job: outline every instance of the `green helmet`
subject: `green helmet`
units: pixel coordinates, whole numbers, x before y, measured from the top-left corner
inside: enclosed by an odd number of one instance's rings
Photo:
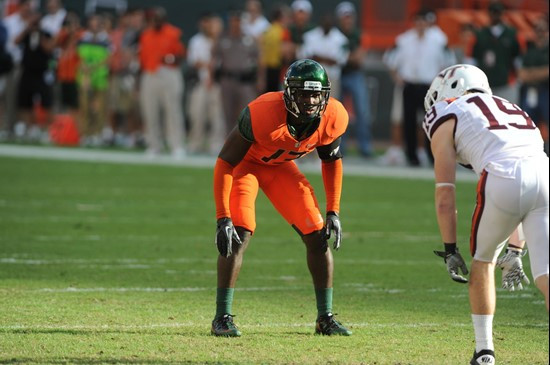
[[[331,85],[327,74],[322,65],[315,61],[310,59],[304,59],[296,61],[290,65],[285,75],[284,82],[284,92],[283,97],[286,109],[290,113],[303,122],[312,122],[321,116],[326,109],[329,98]],[[321,95],[320,102],[316,104],[307,103],[298,101],[298,95],[304,93],[319,92]],[[306,112],[313,107],[317,110]]]

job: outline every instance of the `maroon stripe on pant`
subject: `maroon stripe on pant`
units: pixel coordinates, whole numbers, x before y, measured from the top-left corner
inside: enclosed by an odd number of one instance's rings
[[[473,214],[472,221],[470,240],[470,251],[473,258],[477,247],[477,236],[480,223],[485,204],[485,190],[488,173],[484,170],[482,173],[477,185],[477,190],[476,207]]]

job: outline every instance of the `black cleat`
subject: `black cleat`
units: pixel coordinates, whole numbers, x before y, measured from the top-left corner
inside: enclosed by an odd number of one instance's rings
[[[326,336],[336,335],[349,336],[353,333],[346,328],[339,322],[334,319],[334,315],[331,313],[327,313],[327,314],[319,316],[316,321],[315,334],[328,335]]]
[[[478,353],[477,354],[474,350],[474,353],[472,360],[471,358],[470,365],[493,365],[496,363],[494,351],[490,350],[482,350]]]
[[[216,336],[233,337],[240,337],[241,333],[236,326],[233,321],[233,315],[229,314],[224,314],[224,315],[216,318],[212,321],[211,334]]]

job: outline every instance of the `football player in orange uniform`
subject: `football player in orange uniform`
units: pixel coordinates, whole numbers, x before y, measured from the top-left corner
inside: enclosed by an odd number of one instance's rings
[[[271,92],[262,95],[250,103],[240,114],[237,126],[230,133],[218,157],[214,172],[214,193],[217,223],[216,240],[218,249],[216,315],[212,323],[211,333],[218,336],[240,336],[241,332],[235,326],[231,312],[234,288],[242,263],[243,256],[256,226],[255,215],[255,201],[260,187],[277,210],[298,233],[306,246],[308,267],[312,276],[316,297],[318,313],[315,332],[324,335],[351,335],[350,331],[334,319],[332,311],[333,258],[327,242],[334,233],[334,250],[339,248],[342,234],[339,213],[343,170],[339,145],[348,123],[348,115],[342,104],[330,96],[330,82],[324,68],[314,60],[304,59],[295,62],[289,67],[284,80],[284,92]],[[306,178],[299,170],[294,160],[316,150],[322,162],[322,173],[326,196],[326,223],[324,222],[312,187]]]

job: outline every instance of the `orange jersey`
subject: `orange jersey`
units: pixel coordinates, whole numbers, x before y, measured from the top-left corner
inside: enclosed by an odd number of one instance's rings
[[[288,129],[287,122],[287,112],[283,98],[283,91],[263,94],[249,104],[250,115],[254,141],[244,159],[253,162],[261,162],[272,165],[278,165],[299,158],[312,151],[317,147],[329,144],[344,134],[348,124],[348,113],[340,102],[331,97],[317,129],[311,136],[299,141],[292,136]]]
[[[144,30],[140,38],[140,51],[139,56],[142,68],[145,72],[154,73],[163,63],[163,59],[166,55],[171,54],[175,56],[183,56],[185,49],[184,45],[180,40],[182,33],[178,28],[169,24],[165,24],[158,30],[150,27]]]

